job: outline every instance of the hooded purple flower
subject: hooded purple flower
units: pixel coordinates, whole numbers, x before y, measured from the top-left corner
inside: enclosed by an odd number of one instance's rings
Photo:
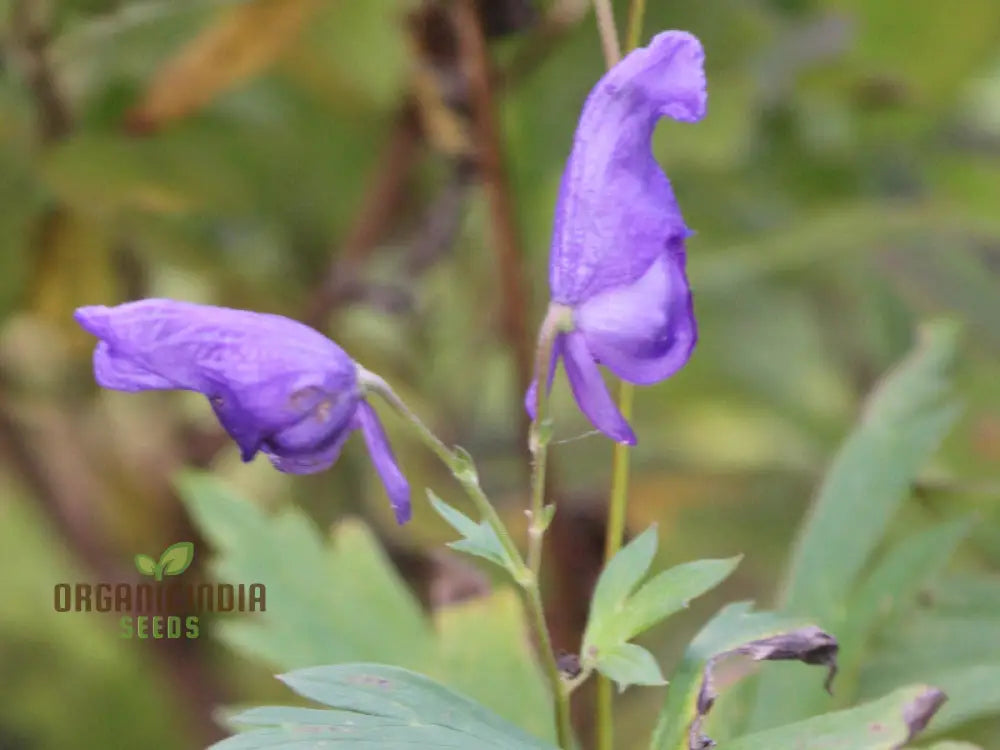
[[[386,489],[399,524],[410,519],[410,492],[375,412],[364,399],[356,363],[336,344],[308,326],[280,316],[162,299],[148,299],[112,307],[94,306],[79,308],[73,316],[82,327],[100,339],[93,356],[95,378],[102,387],[130,392],[167,389],[193,390],[205,394],[223,427],[239,446],[243,460],[249,462],[260,450],[279,471],[303,475],[325,470],[334,463],[351,432],[360,428],[372,459]]]
[[[634,445],[636,438],[606,389],[598,365],[603,364],[619,378],[638,385],[654,384],[676,373],[688,361],[698,336],[685,268],[685,240],[691,233],[685,224],[668,180],[652,155],[650,141],[657,121],[664,116],[687,123],[703,118],[707,101],[702,48],[698,40],[688,33],[671,31],[658,34],[647,47],[632,51],[597,83],[584,105],[557,201],[550,259],[551,301],[571,310],[572,324],[556,338],[548,379],[550,388],[557,360],[562,358],[576,402],[595,427],[617,441]],[[536,381],[525,399],[530,413],[534,414]]]

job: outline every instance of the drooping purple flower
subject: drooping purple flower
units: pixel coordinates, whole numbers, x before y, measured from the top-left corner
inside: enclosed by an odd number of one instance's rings
[[[147,299],[111,307],[93,306],[79,308],[73,316],[82,327],[100,339],[93,355],[95,378],[102,387],[130,392],[169,389],[195,390],[207,397],[219,421],[240,448],[242,459],[249,462],[259,451],[267,456],[278,470],[302,475],[326,470],[334,463],[351,432],[359,428],[400,524],[410,520],[410,493],[376,413],[364,398],[357,364],[335,343],[308,326],[281,316],[163,299]]]
[[[685,240],[691,233],[684,222],[670,183],[651,153],[651,138],[657,121],[664,116],[687,123],[701,120],[707,107],[702,45],[690,33],[670,31],[656,35],[648,46],[631,52],[599,81],[585,102],[559,191],[550,256],[551,301],[571,310],[572,324],[556,338],[548,379],[550,388],[557,361],[561,356],[576,402],[595,427],[617,441],[633,445],[637,439],[605,387],[598,365],[602,364],[622,380],[645,386],[671,377],[688,361],[697,339],[697,330],[686,272]],[[536,381],[527,394],[526,405],[534,416]]]

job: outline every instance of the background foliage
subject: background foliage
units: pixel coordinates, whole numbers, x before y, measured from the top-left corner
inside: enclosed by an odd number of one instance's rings
[[[525,348],[544,305],[548,235],[558,182],[582,100],[604,68],[586,2],[484,3],[491,19],[517,28],[491,40],[490,54],[507,77],[491,91],[502,138],[492,145],[475,130],[476,97],[462,81],[477,62],[442,35],[416,0],[0,0],[0,560],[6,573],[0,580],[0,748],[200,747],[221,736],[213,706],[290,700],[272,673],[336,661],[385,661],[426,673],[539,736],[551,735],[515,599],[507,588],[488,589],[487,571],[434,550],[454,535],[419,497],[413,525],[398,530],[359,445],[351,441],[335,471],[305,479],[279,475],[262,460],[243,466],[198,397],[98,393],[89,370],[90,340],[69,317],[75,306],[163,295],[309,318],[394,386],[441,434],[476,455],[485,487],[515,527],[525,504],[522,393]],[[801,688],[789,702],[789,679],[816,688],[814,669],[768,664],[762,680],[741,682],[714,710],[713,738],[724,739],[727,715],[753,731],[927,682],[952,695],[931,729],[991,748],[1000,745],[1000,471],[1000,6],[993,0],[965,0],[960,7],[930,0],[649,0],[645,29],[689,28],[708,50],[709,116],[696,127],[663,122],[653,141],[696,235],[688,245],[701,339],[690,366],[664,386],[638,391],[630,529],[659,523],[658,569],[697,558],[745,557],[725,585],[641,639],[668,675],[693,659],[684,644],[725,600],[750,599],[817,618],[841,639],[845,663],[837,697]],[[218,580],[266,579],[269,611],[260,619],[212,621],[196,642],[122,641],[112,618],[52,612],[51,589],[56,581],[121,580],[134,556],[195,540],[193,575]],[[557,512],[548,590],[557,644],[577,649],[601,550],[599,504],[606,492],[610,447],[588,431],[562,384],[555,392]],[[622,747],[639,746],[654,725],[665,690],[635,687],[619,698]],[[397,433],[392,440],[415,488],[427,485],[460,506],[455,487],[422,450]],[[470,174],[467,159],[485,145],[507,169]],[[909,355],[892,384],[866,401],[883,375]],[[917,329],[929,317],[947,317],[918,345]]]

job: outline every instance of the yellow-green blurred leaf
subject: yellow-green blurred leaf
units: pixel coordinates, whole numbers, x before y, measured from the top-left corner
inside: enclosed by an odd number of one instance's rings
[[[297,37],[304,23],[316,5],[315,0],[252,0],[221,12],[217,21],[183,48],[155,77],[140,104],[129,115],[129,128],[141,132],[153,130],[196,111],[221,93],[239,84],[270,66]]]

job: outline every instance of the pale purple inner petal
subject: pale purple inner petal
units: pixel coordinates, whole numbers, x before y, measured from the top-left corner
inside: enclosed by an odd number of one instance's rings
[[[691,305],[691,297],[683,268],[671,257],[661,257],[654,262],[643,276],[630,285],[607,290],[585,301],[575,310],[575,321],[585,337],[589,351],[618,377],[639,385],[653,384],[671,376],[688,361],[696,341],[696,324]]]
[[[271,452],[266,445],[261,449],[268,457],[275,468],[285,473],[298,474],[309,474],[321,472],[331,467],[337,460],[344,444],[354,429],[346,429],[335,436],[334,440],[328,445],[316,451],[299,455],[281,455]]]

